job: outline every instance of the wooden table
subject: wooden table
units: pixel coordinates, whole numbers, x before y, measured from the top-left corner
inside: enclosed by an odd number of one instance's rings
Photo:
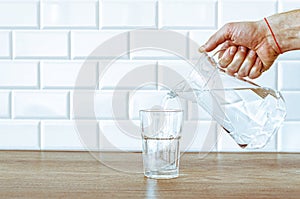
[[[141,172],[141,153],[111,153],[91,154],[87,152],[44,152],[22,151],[0,151],[0,198],[250,198],[300,198],[300,154],[268,153],[211,153],[207,154],[191,153],[185,153],[182,157],[180,167],[180,178],[167,180],[155,180],[145,178]]]

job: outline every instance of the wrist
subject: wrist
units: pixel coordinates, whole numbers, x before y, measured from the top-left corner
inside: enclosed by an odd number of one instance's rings
[[[282,53],[281,47],[277,48],[279,47],[277,46],[281,44],[279,44],[277,40],[278,45],[276,43],[271,31],[268,25],[264,19],[263,19],[256,22],[257,25],[258,35],[256,35],[256,38],[260,38],[260,40],[257,47],[264,46],[265,49],[268,49],[269,52],[273,54],[278,54],[278,55]],[[273,30],[272,30],[274,34],[275,34]]]
[[[292,11],[284,13],[276,14],[269,17],[267,19],[272,29],[277,40],[278,44],[282,50],[282,52],[287,52],[287,51],[300,49],[300,18],[300,10],[294,10],[296,11]]]
[[[274,33],[272,28],[269,23],[267,18],[264,18],[264,21],[267,27],[268,27],[269,33],[270,34],[271,34],[273,40],[272,40],[273,42],[271,43],[275,43],[276,47],[276,51],[277,50],[279,54],[282,54],[283,52],[280,46]]]

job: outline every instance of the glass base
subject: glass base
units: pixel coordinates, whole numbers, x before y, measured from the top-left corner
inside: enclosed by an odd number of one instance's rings
[[[179,176],[179,172],[177,168],[176,170],[160,171],[145,171],[144,174],[146,177],[154,179],[168,179],[177,178]]]

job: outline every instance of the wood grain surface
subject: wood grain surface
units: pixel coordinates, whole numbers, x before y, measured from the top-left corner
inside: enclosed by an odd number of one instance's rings
[[[142,173],[141,153],[112,153],[106,152],[101,154],[84,152],[45,152],[23,151],[0,151],[0,198],[300,198],[300,154],[272,153],[211,153],[207,154],[191,153],[184,153],[181,159],[179,178],[167,180],[155,180],[145,178]]]

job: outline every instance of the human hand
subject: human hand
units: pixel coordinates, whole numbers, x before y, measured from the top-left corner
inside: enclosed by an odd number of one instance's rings
[[[219,56],[219,63],[221,67],[226,68],[226,72],[231,75],[237,74],[238,76],[243,77],[247,76],[253,79],[259,77],[261,73],[269,69],[279,54],[277,47],[274,42],[264,21],[250,22],[241,22],[229,23],[225,25],[218,31],[210,37],[206,44],[200,47],[200,51],[204,51],[209,52],[213,50],[220,45],[222,50]]]

